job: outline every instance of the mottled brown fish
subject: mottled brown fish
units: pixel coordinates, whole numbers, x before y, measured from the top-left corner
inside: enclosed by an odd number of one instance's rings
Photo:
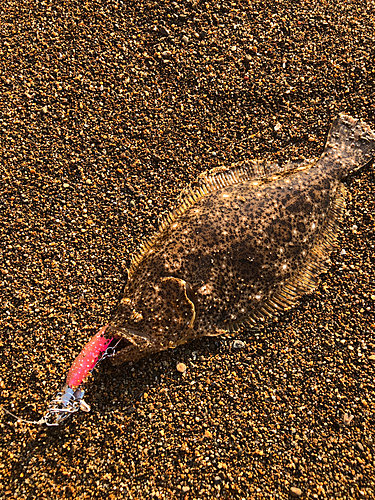
[[[71,366],[64,389],[50,403],[46,414],[36,424],[58,425],[79,409],[89,412],[89,407],[83,400],[83,382],[99,361],[109,355],[115,364],[136,359],[152,353],[172,348],[197,337],[218,335],[244,324],[254,325],[291,307],[302,294],[310,292],[316,287],[318,275],[325,269],[325,263],[335,243],[337,226],[343,212],[345,191],[341,180],[351,172],[371,161],[375,151],[375,134],[365,123],[341,114],[331,127],[323,154],[319,160],[291,163],[284,168],[264,162],[252,162],[247,165],[216,169],[202,174],[190,188],[182,193],[180,206],[168,218],[157,233],[133,259],[123,297],[111,321],[92,337]]]
[[[151,353],[175,347],[196,337],[217,335],[243,324],[254,325],[294,305],[300,296],[316,288],[318,275],[325,269],[325,262],[335,243],[337,225],[343,212],[345,192],[341,180],[351,172],[372,160],[375,148],[375,134],[365,123],[342,114],[332,124],[322,156],[317,160],[293,163],[281,168],[276,164],[255,161],[246,165],[215,169],[200,175],[196,182],[182,194],[180,206],[166,220],[159,231],[133,259],[123,298],[104,335],[123,339],[118,353],[112,358],[114,363],[135,360]]]

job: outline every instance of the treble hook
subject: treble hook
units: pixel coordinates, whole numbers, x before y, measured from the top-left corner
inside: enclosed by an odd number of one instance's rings
[[[3,410],[18,420],[27,423],[39,425],[45,425],[51,427],[58,426],[62,423],[71,415],[81,410],[85,412],[90,412],[90,407],[83,399],[84,394],[83,385],[84,381],[87,377],[96,367],[99,362],[116,354],[116,348],[121,340],[120,338],[114,346],[110,346],[113,338],[107,339],[104,335],[108,325],[100,329],[98,333],[92,337],[74,361],[68,373],[65,386],[49,403],[45,415],[37,421],[31,421],[20,418],[4,408]]]

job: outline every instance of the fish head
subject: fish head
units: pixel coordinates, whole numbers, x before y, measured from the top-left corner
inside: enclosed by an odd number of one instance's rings
[[[157,277],[153,282],[143,282],[137,287],[132,286],[130,281],[124,292],[125,297],[121,301],[105,335],[121,339],[116,354],[111,358],[114,365],[127,361],[135,361],[148,354],[169,348],[173,348],[185,342],[191,337],[196,315],[193,292],[190,285],[184,280],[174,277]]]

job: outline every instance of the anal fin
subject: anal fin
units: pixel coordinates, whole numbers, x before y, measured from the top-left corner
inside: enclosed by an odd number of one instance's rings
[[[332,202],[324,224],[320,233],[303,266],[297,271],[295,275],[282,286],[281,289],[270,298],[263,307],[268,311],[272,310],[275,316],[280,313],[280,305],[286,304],[286,309],[295,305],[300,296],[313,292],[316,288],[319,281],[319,274],[326,272],[327,268],[326,263],[336,244],[339,224],[341,222],[343,213],[345,206],[345,196],[346,192],[344,186],[341,186]]]
[[[279,290],[264,302],[256,309],[249,312],[248,316],[239,322],[231,325],[231,330],[238,329],[241,325],[246,324],[251,327],[255,327],[259,323],[276,316],[296,305],[300,297],[305,294],[312,293],[316,288],[318,284],[320,274],[327,271],[327,263],[330,254],[336,245],[339,223],[341,222],[343,213],[345,206],[345,196],[346,192],[344,186],[340,186],[332,202],[324,224],[316,241],[304,263],[297,271],[294,276],[283,284]]]

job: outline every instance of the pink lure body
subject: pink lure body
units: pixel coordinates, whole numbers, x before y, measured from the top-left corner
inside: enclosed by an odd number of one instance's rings
[[[85,378],[94,367],[99,359],[106,350],[112,339],[105,338],[105,332],[108,326],[108,324],[100,329],[98,333],[93,336],[74,361],[68,373],[66,383],[69,387],[74,388],[79,387]]]

